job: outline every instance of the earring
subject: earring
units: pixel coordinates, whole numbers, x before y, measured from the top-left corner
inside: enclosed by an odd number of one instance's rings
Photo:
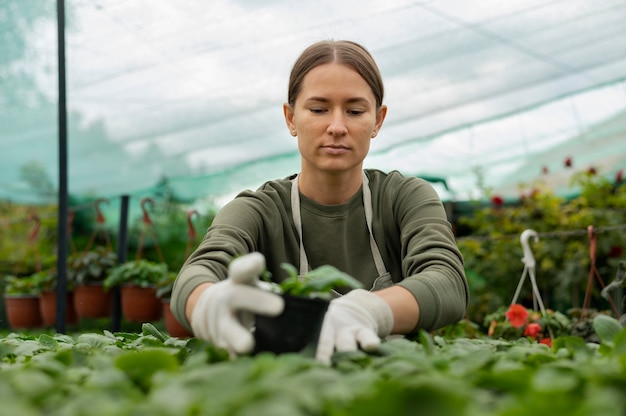
[[[291,132],[292,136],[296,136],[296,130],[294,129],[295,130],[291,130]]]
[[[377,134],[378,133],[374,130],[371,135],[372,138],[376,137]]]

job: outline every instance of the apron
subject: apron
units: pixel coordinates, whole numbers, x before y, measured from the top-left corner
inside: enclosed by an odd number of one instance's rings
[[[390,274],[387,272],[379,250],[372,233],[372,210],[371,191],[369,187],[369,182],[365,172],[363,172],[362,187],[364,209],[370,240],[370,247],[378,275],[369,291],[382,289],[393,285]],[[299,276],[305,276],[309,271],[309,265],[303,242],[300,203],[298,184],[298,175],[292,181],[291,196],[292,212],[293,218],[300,240],[300,263]],[[333,293],[339,295],[338,291]]]

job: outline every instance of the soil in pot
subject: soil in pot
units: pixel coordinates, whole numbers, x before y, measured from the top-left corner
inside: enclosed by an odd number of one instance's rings
[[[103,285],[98,283],[91,284],[79,285],[74,288],[73,302],[75,311],[78,318],[88,318],[92,319],[109,317],[112,312],[112,294],[104,289]]]
[[[255,342],[254,353],[267,352],[272,352],[276,354],[295,352],[314,357],[325,314],[329,305],[329,300],[316,298],[296,297],[283,294],[285,305],[283,312],[275,317],[257,315],[255,319],[255,328],[254,332]]]
[[[42,322],[38,296],[24,295],[5,295],[4,297],[6,313],[9,326],[13,329],[20,329],[37,328],[42,326]]]
[[[56,292],[42,292],[39,297],[39,303],[43,325],[48,326],[54,326],[56,323]],[[71,324],[75,324],[78,320],[74,307],[73,296],[73,292],[68,292],[66,300],[66,323]]]
[[[150,322],[157,321],[161,318],[162,310],[161,301],[156,295],[156,288],[152,287],[142,287],[131,285],[123,285],[121,288],[121,306],[124,317],[131,322]]]

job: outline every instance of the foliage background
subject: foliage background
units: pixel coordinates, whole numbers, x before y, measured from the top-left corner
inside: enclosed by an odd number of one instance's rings
[[[471,214],[459,217],[459,230],[463,235],[458,238],[459,246],[464,256],[471,292],[470,320],[481,323],[487,313],[511,302],[524,268],[520,234],[527,229],[534,229],[539,235],[538,241],[529,240],[536,262],[536,278],[546,307],[564,312],[581,307],[590,270],[590,246],[587,232],[588,226],[592,225],[596,231],[596,267],[604,283],[608,284],[615,276],[618,263],[624,259],[626,243],[626,187],[620,174],[613,180],[599,174],[593,169],[573,174],[571,186],[576,191],[576,196],[569,198],[557,196],[543,181],[522,188],[523,193],[519,200],[509,204],[497,195],[491,195],[491,204],[484,206],[477,203]],[[598,309],[606,309],[610,304],[600,296],[601,286],[595,280],[592,306]],[[532,306],[530,281],[526,278],[521,294],[523,303]],[[624,306],[618,301],[618,308]]]

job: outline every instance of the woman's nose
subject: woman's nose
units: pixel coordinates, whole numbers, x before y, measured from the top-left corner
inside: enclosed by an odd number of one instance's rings
[[[341,110],[336,112],[331,113],[331,118],[327,130],[328,133],[335,136],[342,135],[347,133],[347,129],[345,117]]]

